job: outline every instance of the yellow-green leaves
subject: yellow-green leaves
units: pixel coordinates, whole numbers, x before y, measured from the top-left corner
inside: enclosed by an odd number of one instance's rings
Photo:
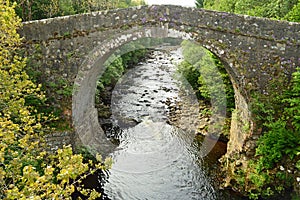
[[[17,29],[21,26],[21,22],[14,12],[14,5],[11,5],[8,0],[0,0],[0,199],[71,199],[71,195],[80,184],[81,180],[89,174],[94,173],[97,169],[106,169],[111,164],[107,161],[103,166],[101,158],[97,163],[90,162],[84,163],[82,155],[74,154],[70,146],[65,147],[52,154],[45,152],[45,141],[42,135],[49,129],[45,125],[47,122],[53,120],[53,116],[40,113],[32,106],[26,104],[26,97],[34,97],[43,101],[45,96],[41,90],[41,85],[37,85],[32,82],[25,71],[26,60],[17,53],[21,45],[21,39],[17,33]],[[93,200],[100,195],[94,190],[85,190],[84,192]]]

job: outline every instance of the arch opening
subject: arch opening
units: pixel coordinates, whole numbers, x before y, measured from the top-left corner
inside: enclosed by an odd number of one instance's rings
[[[75,81],[75,92],[74,90],[72,105],[73,121],[78,141],[89,148],[106,155],[111,152],[115,146],[107,139],[98,121],[98,112],[95,106],[95,102],[96,84],[99,76],[103,74],[105,70],[105,63],[109,63],[113,62],[112,56],[115,51],[128,43],[144,38],[171,38],[194,41],[197,40],[187,33],[165,28],[157,27],[153,27],[149,28],[143,29],[134,28],[120,34],[109,40],[103,42],[91,52],[87,58],[83,63],[81,68]],[[218,105],[216,112],[214,121],[224,120],[224,113],[226,116],[226,105]],[[218,51],[214,51],[208,48],[214,55],[218,55]],[[218,97],[214,97],[214,106],[218,101]],[[135,49],[125,48],[128,53]],[[235,76],[229,74],[231,82],[235,81],[231,78]],[[149,48],[152,46],[146,45],[142,48]],[[235,94],[237,92],[237,88],[233,86]],[[215,130],[211,130],[210,132],[215,132]],[[206,80],[209,80],[208,76]],[[208,153],[207,151],[204,156]]]

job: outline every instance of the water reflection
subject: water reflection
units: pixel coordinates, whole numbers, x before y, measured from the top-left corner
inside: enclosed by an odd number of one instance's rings
[[[203,161],[197,157],[197,149],[195,145],[191,145],[190,138],[186,138],[187,135],[181,130],[165,123],[159,122],[154,122],[148,120],[142,122],[136,126],[128,129],[124,131],[124,138],[122,138],[120,147],[113,155],[114,164],[110,172],[108,183],[105,186],[105,193],[112,199],[216,199],[215,191],[205,170],[201,167]]]

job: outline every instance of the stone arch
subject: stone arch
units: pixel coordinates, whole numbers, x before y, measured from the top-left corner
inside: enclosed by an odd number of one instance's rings
[[[72,112],[73,124],[75,129],[77,142],[81,143],[86,146],[104,154],[110,153],[114,147],[107,139],[98,121],[98,113],[95,107],[95,95],[96,83],[99,76],[105,70],[103,66],[105,62],[113,53],[116,49],[129,42],[143,38],[165,38],[169,37],[174,38],[178,38],[186,40],[191,40],[198,41],[192,34],[163,27],[153,26],[155,27],[132,28],[118,34],[116,34],[111,38],[101,42],[94,50],[87,55],[79,70],[74,82],[74,91],[72,97]],[[231,71],[227,67],[226,69],[229,74],[234,87],[235,92],[239,98],[235,99],[237,107],[241,106],[245,107],[246,101],[238,91],[238,89],[235,78],[238,77]],[[218,57],[220,58],[223,52],[213,46],[201,44],[206,48],[212,52]],[[246,119],[250,119],[250,113],[244,113]],[[233,121],[232,125],[234,128],[235,124]],[[223,60],[226,67],[226,60]]]
[[[227,56],[224,60],[224,49],[214,46],[207,45],[202,45],[215,55],[221,62],[226,70],[227,74],[229,75],[230,79],[234,92],[235,108],[232,112],[229,141],[227,147],[227,155],[233,154],[237,151],[242,151],[244,147],[245,143],[249,136],[249,134],[252,134],[254,130],[254,123],[252,118],[251,107],[251,100],[248,93],[245,89],[243,85],[241,85],[242,80],[238,70],[235,69],[235,66],[227,60]],[[244,62],[238,63],[238,64],[243,66]],[[235,64],[237,64],[237,60]]]
[[[25,22],[19,32],[26,40],[24,44],[29,55],[36,53],[43,55],[41,60],[39,56],[32,60],[41,73],[41,80],[46,83],[63,78],[72,87],[76,76],[73,99],[73,118],[76,131],[84,133],[93,131],[83,129],[83,124],[77,122],[94,123],[95,118],[88,119],[87,113],[92,106],[85,106],[94,103],[89,99],[92,93],[90,89],[82,92],[82,88],[93,87],[94,83],[87,81],[95,77],[95,73],[87,77],[88,68],[92,68],[92,61],[100,63],[108,57],[110,52],[127,41],[143,37],[152,36],[156,30],[157,37],[165,35],[169,36],[176,31],[191,36],[197,42],[217,55],[224,63],[235,90],[236,119],[232,121],[228,155],[234,151],[249,151],[253,154],[257,139],[262,133],[258,126],[258,121],[252,116],[249,106],[253,101],[253,95],[259,95],[264,103],[269,104],[267,100],[274,91],[284,90],[290,83],[291,75],[300,64],[299,51],[299,36],[300,24],[296,23],[266,19],[207,10],[168,5],[157,6],[153,5],[89,13],[71,16],[60,17],[49,19]],[[63,95],[55,95],[53,103],[63,107],[61,99]],[[84,56],[99,43],[103,50],[94,51],[89,56]],[[168,33],[156,29],[152,27],[160,27]],[[64,104],[69,103],[68,110],[71,105],[70,98]],[[90,134],[82,134],[88,137],[95,138]],[[56,94],[53,88],[50,93]],[[69,120],[69,115],[65,117]],[[83,78],[88,80],[79,80]],[[84,59],[84,63],[80,66]],[[94,126],[86,126],[90,128]]]

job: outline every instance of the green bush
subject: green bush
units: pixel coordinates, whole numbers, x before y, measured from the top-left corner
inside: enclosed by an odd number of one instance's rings
[[[286,92],[283,100],[281,101],[283,106],[285,106],[284,112],[278,111],[275,114],[280,115],[280,118],[276,120],[265,125],[268,131],[260,138],[258,142],[258,146],[256,150],[256,154],[260,156],[260,161],[263,166],[267,169],[274,167],[274,164],[280,161],[285,155],[290,155],[291,159],[295,156],[300,152],[300,97],[300,70],[298,69],[293,75],[293,76],[291,89]]]
[[[107,67],[105,71],[101,76],[98,81],[97,85],[97,89],[101,92],[104,88],[105,86],[114,85],[123,74],[124,74],[125,70],[136,65],[141,60],[145,58],[148,51],[147,49],[139,49],[137,50],[131,51],[122,55],[117,57],[115,56],[110,57],[110,61],[111,59],[112,61]]]
[[[285,121],[279,120],[268,125],[269,131],[260,138],[258,142],[258,146],[256,150],[256,155],[260,156],[259,163],[259,172],[263,169],[269,169],[273,168],[275,164],[282,160],[283,156],[290,156],[291,159],[295,157],[300,150],[300,137],[292,130],[288,128]]]
[[[279,193],[292,186],[292,177],[290,174],[279,171],[279,166],[286,166],[288,162],[290,166],[295,166],[295,170],[298,169],[300,161],[299,159],[300,151],[300,91],[300,69],[298,69],[293,75],[291,86],[281,97],[280,95],[281,100],[277,100],[272,103],[281,104],[268,107],[263,103],[256,103],[256,112],[260,109],[260,113],[256,113],[257,120],[264,121],[263,126],[264,133],[259,139],[257,143],[256,154],[256,159],[253,160],[249,169],[251,172],[248,177],[251,185],[255,187],[248,191],[251,198],[256,199],[260,196],[270,196]],[[285,106],[285,110],[278,109]]]
[[[232,108],[233,110],[235,106],[234,102],[234,91],[228,74],[221,61],[217,58],[218,57],[201,46],[187,41],[182,42],[184,61],[180,63],[178,67],[178,71],[190,84],[195,91],[198,99],[206,100],[208,103],[211,99],[212,95],[217,97],[221,92],[225,90],[226,96],[226,102],[218,102],[221,104],[226,104],[227,109],[227,113],[231,114]],[[221,100],[221,98],[217,98],[215,99]]]

